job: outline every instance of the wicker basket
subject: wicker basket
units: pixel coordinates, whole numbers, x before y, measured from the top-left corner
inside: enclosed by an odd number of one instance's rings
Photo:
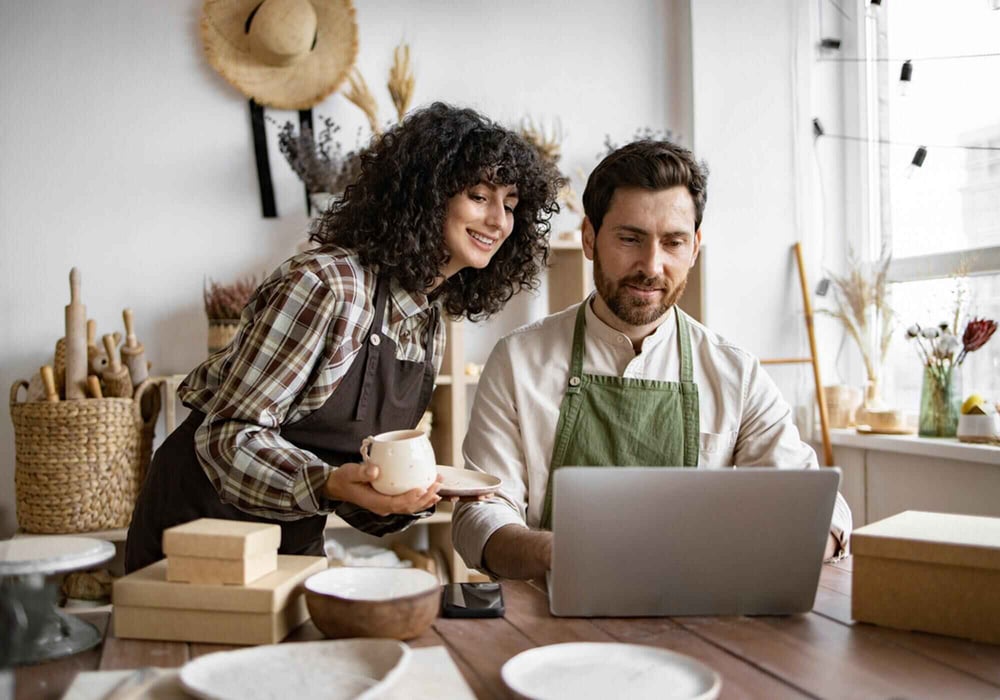
[[[157,384],[149,379],[136,388],[133,398],[107,398],[56,402],[17,402],[18,391],[29,384],[24,380],[13,383],[10,394],[10,411],[14,429],[16,450],[15,480],[17,522],[22,531],[33,533],[76,533],[127,527],[151,457],[155,425],[160,407],[160,396]]]

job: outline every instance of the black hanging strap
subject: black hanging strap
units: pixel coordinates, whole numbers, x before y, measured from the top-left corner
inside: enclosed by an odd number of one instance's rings
[[[316,136],[313,126],[313,116],[312,109],[298,110],[300,135],[304,130],[307,126],[313,138],[314,145]],[[308,215],[312,213],[311,204],[308,187],[304,182],[306,210]]]
[[[273,218],[277,217],[274,193],[270,170],[263,107],[250,98],[249,104],[254,143],[255,155],[262,207],[262,215],[266,218]]]

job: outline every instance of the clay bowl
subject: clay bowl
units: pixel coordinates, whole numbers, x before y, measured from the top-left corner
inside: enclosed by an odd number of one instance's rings
[[[329,638],[375,637],[405,640],[417,637],[426,631],[437,616],[440,604],[440,585],[436,576],[419,569],[378,568],[370,567],[334,567],[313,575],[305,581],[305,597],[312,620],[320,631]]]

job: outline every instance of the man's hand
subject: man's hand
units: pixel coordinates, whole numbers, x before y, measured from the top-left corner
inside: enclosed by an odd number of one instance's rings
[[[325,485],[325,495],[332,500],[350,502],[381,516],[393,514],[413,514],[427,509],[439,502],[442,498],[436,493],[441,485],[442,478],[439,474],[437,478],[427,489],[415,489],[396,496],[390,496],[379,493],[372,487],[370,482],[377,478],[379,473],[379,467],[373,464],[345,463],[330,473]]]

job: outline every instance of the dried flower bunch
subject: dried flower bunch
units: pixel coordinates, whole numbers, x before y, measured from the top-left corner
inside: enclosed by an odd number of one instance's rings
[[[883,247],[879,259],[870,263],[861,262],[851,250],[848,254],[849,271],[845,277],[828,273],[834,294],[835,309],[819,309],[818,312],[832,317],[840,321],[849,335],[855,340],[861,352],[867,376],[870,381],[877,381],[878,371],[885,359],[892,337],[895,315],[888,301],[888,288],[887,271],[892,258],[887,247]],[[877,332],[875,347],[870,339]]]
[[[278,136],[279,148],[289,164],[305,185],[310,194],[323,192],[340,193],[357,176],[360,165],[357,152],[353,151],[344,152],[342,144],[334,138],[341,128],[328,118],[323,118],[323,127],[318,133],[318,139],[314,137],[313,129],[305,125],[297,135],[292,122],[286,122],[280,129]]]
[[[540,120],[538,124],[530,117],[526,117],[522,120],[519,130],[519,134],[538,151],[542,158],[558,168],[557,164],[561,157],[561,149],[563,138],[562,123],[556,120],[549,131]],[[578,196],[571,186],[570,179],[562,172],[565,182],[558,195],[559,200],[568,210],[578,214],[583,214],[582,206],[580,205]]]
[[[210,279],[207,280],[203,293],[206,314],[209,320],[234,320],[239,319],[243,309],[250,299],[257,286],[257,279],[251,275],[230,284],[221,284]]]
[[[676,142],[675,137],[672,131],[668,129],[664,130],[653,129],[649,127],[637,128],[630,141],[648,140]],[[611,140],[610,136],[606,135],[604,141],[604,153],[598,154],[598,158],[602,158],[607,155],[618,149],[619,145]]]
[[[951,326],[946,322],[942,322],[938,326],[923,328],[918,324],[911,325],[906,332],[907,340],[915,340],[916,350],[924,365],[936,373],[950,373],[951,369],[961,365],[969,353],[977,350],[984,346],[997,330],[997,321],[980,318],[972,318],[967,323],[960,339],[956,332],[958,324]]]
[[[549,132],[541,121],[537,125],[531,117],[525,117],[520,126],[519,132],[522,137],[537,149],[541,156],[555,166],[561,157],[561,146],[563,139],[563,134],[561,124],[557,119]]]
[[[361,149],[345,151],[335,136],[340,129],[330,118],[323,118],[324,127],[318,132],[318,140],[309,127],[303,127],[298,134],[292,122],[286,122],[280,129],[278,137],[279,148],[294,171],[303,182],[310,194],[323,193],[339,194],[357,177],[360,166],[359,153]],[[402,43],[394,49],[394,59],[387,85],[399,121],[402,121],[413,100],[415,80],[410,61],[410,50],[408,44]],[[378,115],[377,102],[361,73],[355,67],[348,76],[349,88],[343,92],[344,97],[363,112],[374,135],[381,135],[382,128]]]

